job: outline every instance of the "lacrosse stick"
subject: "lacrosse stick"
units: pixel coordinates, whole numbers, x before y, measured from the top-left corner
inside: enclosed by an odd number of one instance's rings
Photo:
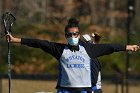
[[[4,27],[4,31],[5,35],[4,36],[7,34],[11,34],[12,32],[11,28],[16,19],[15,18],[11,13],[7,12],[4,14],[3,14],[2,18]],[[9,84],[8,82],[9,86],[9,93],[11,93],[11,68],[10,64],[11,66],[10,61],[10,44],[8,40],[8,80]]]

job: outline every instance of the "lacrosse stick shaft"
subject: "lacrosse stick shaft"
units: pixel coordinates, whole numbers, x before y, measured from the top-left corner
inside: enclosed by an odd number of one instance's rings
[[[11,93],[11,68],[10,55],[10,43],[8,41],[8,83],[9,89],[9,93]]]

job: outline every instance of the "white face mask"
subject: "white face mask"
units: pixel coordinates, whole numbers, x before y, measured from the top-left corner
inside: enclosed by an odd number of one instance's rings
[[[70,37],[71,38],[67,38],[68,45],[69,44],[72,46],[74,46],[78,44],[79,40],[79,38],[78,37],[74,38]]]

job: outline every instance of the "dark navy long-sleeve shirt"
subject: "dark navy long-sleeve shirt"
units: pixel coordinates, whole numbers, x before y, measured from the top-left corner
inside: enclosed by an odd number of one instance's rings
[[[21,44],[24,45],[31,46],[29,47],[39,48],[46,52],[50,54],[54,57],[59,61],[66,46],[68,46],[70,50],[73,51],[71,47],[69,47],[69,45],[60,43],[50,42],[46,40],[32,39],[22,38],[21,40]],[[126,50],[126,46],[117,44],[97,44],[83,43],[79,43],[80,45],[84,47],[88,55],[91,59],[97,58],[97,57],[110,54],[114,52],[124,51]],[[76,51],[78,51],[77,49]]]
[[[68,45],[66,44],[51,42],[50,42],[46,40],[32,39],[28,39],[22,38],[21,40],[21,44],[24,45],[31,46],[29,47],[39,48],[46,52],[50,54],[58,60],[59,60],[60,56],[61,57],[64,47]],[[113,44],[94,44],[86,43],[82,43],[82,44],[85,48],[88,54],[91,58],[95,58],[101,56],[110,54],[114,52],[125,51],[126,51],[126,47],[125,45]]]

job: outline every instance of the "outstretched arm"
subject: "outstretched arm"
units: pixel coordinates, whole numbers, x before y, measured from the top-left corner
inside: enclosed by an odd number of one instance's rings
[[[6,38],[8,42],[13,43],[20,43],[22,45],[26,45],[30,47],[39,48],[48,53],[55,57],[55,58],[59,60],[59,59],[61,56],[63,52],[63,50],[65,46],[65,44],[60,43],[50,42],[46,40],[33,39],[25,38],[18,38],[11,36],[13,35],[7,34]]]

